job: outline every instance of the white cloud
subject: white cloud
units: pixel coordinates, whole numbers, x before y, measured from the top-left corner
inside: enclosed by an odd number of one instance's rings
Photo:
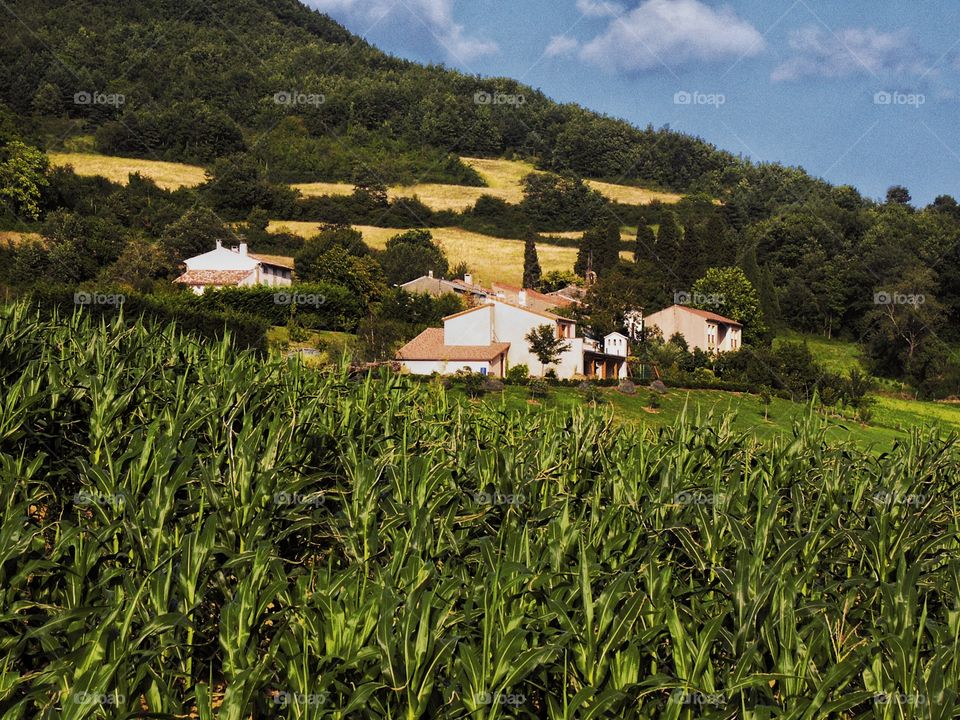
[[[568,36],[560,35],[552,37],[544,52],[547,56],[554,57],[568,55],[577,49],[580,46],[577,40]]]
[[[497,52],[498,46],[494,42],[470,36],[453,17],[453,0],[303,0],[310,6],[329,14],[348,25],[354,31],[364,35],[373,27],[380,29],[393,27],[401,28],[401,32],[418,34],[425,30],[439,46],[443,48],[453,60],[464,62]]]
[[[608,0],[576,0],[576,8],[584,15],[592,17],[614,17],[621,14],[625,8],[619,3]]]
[[[673,67],[694,62],[710,62],[759,54],[764,47],[764,41],[758,30],[727,7],[714,8],[698,0],[646,0],[640,6],[611,21],[604,33],[585,44],[581,51],[581,57],[606,69],[624,72],[639,72],[663,65]]]
[[[771,76],[774,81],[793,81],[808,77],[842,78],[860,75],[874,75],[922,76],[928,72],[929,66],[913,42],[908,31],[883,32],[873,28],[849,28],[833,33],[819,27],[811,26],[791,32],[789,39],[789,45],[794,54],[775,68]]]

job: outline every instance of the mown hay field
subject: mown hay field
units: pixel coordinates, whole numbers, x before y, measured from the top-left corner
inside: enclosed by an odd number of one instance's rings
[[[453,227],[443,228],[429,228],[433,236],[443,248],[451,265],[464,261],[480,281],[485,283],[494,282],[520,283],[522,279],[524,241],[493,237]],[[543,272],[557,271],[571,271],[576,260],[577,248],[563,247],[542,243],[537,246],[539,260]],[[374,249],[383,249],[388,239],[406,231],[402,229],[370,226],[354,226],[363,233],[364,241]],[[270,223],[269,230],[275,233],[283,228],[307,238],[316,235],[322,223],[277,220]],[[630,257],[630,253],[621,253],[624,258]]]
[[[84,176],[102,176],[114,182],[126,184],[131,173],[138,173],[155,181],[159,187],[173,190],[183,187],[193,187],[205,181],[205,171],[202,167],[180,163],[110,156],[92,153],[72,152],[52,152],[48,154],[52,165],[57,166],[71,165],[77,174]]]
[[[815,418],[798,424],[790,436],[763,442],[724,423],[684,417],[678,425],[640,433],[584,406],[570,410],[510,409],[452,399],[439,383],[423,385],[391,374],[350,377],[346,368],[322,374],[299,363],[234,352],[227,342],[202,342],[167,328],[91,323],[82,310],[72,317],[45,319],[20,303],[0,309],[0,483],[3,489],[0,583],[4,609],[0,697],[6,717],[395,718],[872,718],[956,717],[960,672],[960,520],[956,500],[960,455],[957,439],[914,432],[882,456],[827,439]]]

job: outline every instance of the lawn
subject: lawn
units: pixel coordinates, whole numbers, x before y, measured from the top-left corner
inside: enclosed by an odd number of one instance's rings
[[[77,174],[83,176],[101,176],[115,182],[126,184],[130,174],[139,172],[142,176],[150,178],[163,188],[172,190],[199,185],[205,180],[205,171],[203,167],[179,163],[109,156],[94,153],[72,152],[52,152],[48,154],[52,165],[57,166],[71,165]]]

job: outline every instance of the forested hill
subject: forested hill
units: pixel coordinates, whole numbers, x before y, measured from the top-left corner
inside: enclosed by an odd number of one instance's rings
[[[484,79],[433,66],[423,66],[388,56],[351,34],[334,21],[294,0],[105,0],[90,4],[61,0],[11,0],[4,4],[4,41],[0,46],[0,100],[21,116],[87,121],[101,151],[199,163],[254,146],[277,181],[347,180],[357,159],[377,164],[386,182],[439,181],[480,184],[479,178],[446,154],[500,156],[510,153],[535,158],[543,168],[589,177],[627,179],[681,191],[704,191],[722,197],[741,182],[751,169],[733,156],[695,138],[666,130],[643,129],[570,105],[557,104],[536,90],[507,79]],[[771,167],[777,188],[802,183],[788,192],[806,194],[817,185],[801,172]],[[521,103],[477,102],[478,92],[523,99]],[[75,103],[77,93],[102,94],[101,102]],[[60,128],[49,122],[36,129],[55,136]],[[109,103],[110,97],[123,95],[123,103]]]

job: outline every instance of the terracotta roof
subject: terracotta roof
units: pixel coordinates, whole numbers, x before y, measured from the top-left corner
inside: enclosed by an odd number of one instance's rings
[[[211,270],[188,270],[174,280],[178,283],[193,285],[212,286],[218,286],[237,285],[250,276],[253,271],[247,270],[233,270],[229,271]]]
[[[567,307],[575,302],[567,297],[549,294],[544,294],[531,289],[526,289],[503,283],[493,283],[493,289],[501,288],[510,292],[519,295],[520,290],[525,290],[528,298],[542,301],[542,302],[551,304],[555,307]]]
[[[294,269],[294,260],[292,257],[275,255],[248,253],[248,256],[263,263],[292,270]]]
[[[504,353],[510,348],[510,343],[492,343],[488,345],[471,346],[465,345],[444,345],[444,328],[428,328],[400,349],[397,354],[397,358],[403,360],[483,360],[490,361]]]
[[[679,304],[671,307],[683,309],[701,317],[723,323],[742,327],[742,324],[734,320],[712,312]],[[668,310],[672,308],[667,308]]]

